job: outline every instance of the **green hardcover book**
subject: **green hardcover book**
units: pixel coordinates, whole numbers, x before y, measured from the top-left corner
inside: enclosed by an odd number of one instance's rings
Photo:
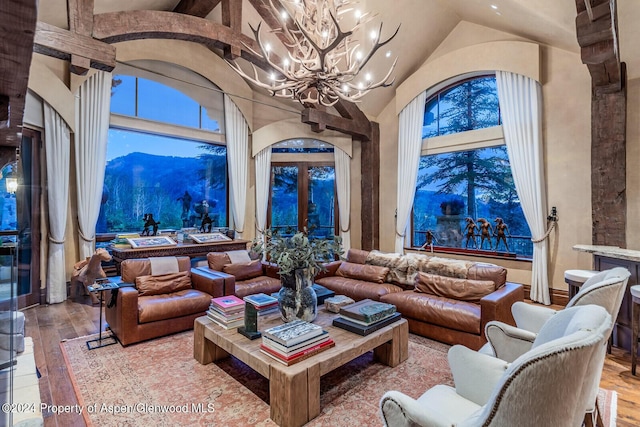
[[[341,307],[339,313],[341,315],[347,318],[351,318],[366,323],[373,323],[383,319],[396,312],[396,308],[394,305],[375,301],[369,299],[365,299],[355,303]]]

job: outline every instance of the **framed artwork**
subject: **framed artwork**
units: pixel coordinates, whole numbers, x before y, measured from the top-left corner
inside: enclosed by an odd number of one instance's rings
[[[190,234],[189,236],[194,242],[199,243],[208,243],[226,241],[231,241],[232,239],[222,233],[218,232],[208,233]]]
[[[134,238],[126,238],[132,248],[150,248],[168,246],[174,246],[178,244],[168,236],[161,235],[159,236],[140,237]]]

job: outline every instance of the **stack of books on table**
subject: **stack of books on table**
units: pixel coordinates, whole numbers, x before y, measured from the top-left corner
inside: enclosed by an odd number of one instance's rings
[[[395,305],[374,301],[368,298],[360,301],[340,307],[339,316],[333,320],[333,325],[360,335],[365,336],[392,323],[401,319],[401,314],[397,312]]]
[[[262,315],[274,312],[278,310],[278,300],[272,296],[262,293],[257,294],[249,295],[243,298],[244,301],[249,303],[253,305],[257,311],[258,315]]]
[[[226,329],[233,329],[244,325],[244,320],[245,302],[241,299],[233,295],[212,298],[207,315],[209,319]]]
[[[330,338],[328,332],[324,330],[319,326],[303,320],[295,320],[288,323],[267,329],[262,332],[262,342],[260,349],[263,353],[288,366],[306,359],[325,350],[335,346],[335,342]]]

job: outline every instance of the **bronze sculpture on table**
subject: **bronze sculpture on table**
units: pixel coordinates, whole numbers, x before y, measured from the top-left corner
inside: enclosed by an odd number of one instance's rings
[[[433,251],[433,244],[438,242],[431,230],[427,230],[426,233],[426,240],[424,244],[422,245],[420,249],[424,250],[428,245],[430,248],[432,253]]]
[[[477,248],[477,242],[476,237],[475,230],[477,226],[471,217],[468,217],[464,220],[466,221],[466,225],[464,230],[466,233],[466,243],[465,248],[469,248],[469,242],[472,238],[474,248],[478,249]]]
[[[507,236],[511,237],[508,227],[504,222],[502,218],[499,217],[495,219],[496,225],[494,234],[496,237],[496,243],[495,248],[497,252],[500,241],[503,241],[507,252],[509,252],[508,244],[506,238]]]
[[[141,236],[156,236],[160,222],[156,222],[153,217],[153,213],[148,213],[143,216],[144,223],[144,227],[142,233],[141,231]]]
[[[481,218],[477,220],[480,225],[480,236],[481,238],[480,249],[483,249],[484,243],[486,240],[489,244],[489,250],[493,249],[492,248],[492,241],[491,237],[493,232],[493,228],[491,223],[484,218]]]
[[[212,231],[213,221],[207,212],[203,216],[200,228],[200,232],[206,233],[210,233]]]

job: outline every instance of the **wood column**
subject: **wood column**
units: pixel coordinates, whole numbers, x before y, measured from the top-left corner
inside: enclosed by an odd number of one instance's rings
[[[606,245],[626,247],[626,218],[627,214],[626,191],[626,118],[627,95],[626,90],[626,65],[622,63],[622,89],[614,92],[600,91],[594,88],[592,98],[591,120],[592,134],[591,154],[592,204],[592,241],[594,245]]]
[[[379,181],[380,175],[380,135],[379,124],[375,122],[371,122],[371,141],[361,143],[361,221],[362,225],[361,248],[365,250],[379,249],[379,191],[380,185]]]

